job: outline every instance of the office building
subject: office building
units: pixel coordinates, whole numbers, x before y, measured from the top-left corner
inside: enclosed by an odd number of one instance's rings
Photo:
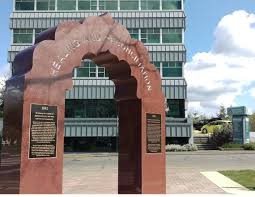
[[[89,16],[98,15],[108,11],[113,17],[116,20],[127,28],[131,36],[135,39],[141,40],[147,48],[149,52],[151,60],[159,70],[162,77],[162,89],[166,96],[168,105],[170,110],[166,114],[166,129],[167,143],[192,143],[192,123],[190,119],[185,118],[185,112],[187,105],[187,85],[184,76],[183,67],[186,60],[186,51],[184,43],[185,19],[183,0],[13,0],[13,11],[10,18],[10,26],[12,37],[11,44],[9,51],[8,61],[12,63],[16,54],[20,51],[32,45],[36,36],[47,28],[55,26],[61,22],[68,20],[80,20]],[[103,67],[99,67],[89,60],[84,60],[79,68],[74,69],[73,74],[73,88],[66,92],[65,135],[65,144],[66,150],[85,151],[93,151],[116,150],[118,142],[118,121],[116,109],[116,105],[114,101],[114,86],[113,82],[109,80]]]

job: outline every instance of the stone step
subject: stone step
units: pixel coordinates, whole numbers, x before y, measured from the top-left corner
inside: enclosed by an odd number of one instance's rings
[[[196,145],[199,151],[200,150],[217,150],[217,149],[214,145],[210,144],[196,144]]]
[[[209,143],[209,137],[193,137],[194,143],[197,144],[205,144]]]

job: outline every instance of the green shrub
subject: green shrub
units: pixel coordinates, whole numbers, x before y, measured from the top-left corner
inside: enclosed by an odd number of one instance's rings
[[[237,148],[235,149],[241,148],[239,149],[243,148],[243,145],[241,144],[229,143],[225,143],[227,144],[223,144],[222,147],[225,148]]]
[[[177,144],[173,144],[169,145],[170,144],[166,145],[166,151],[169,152],[174,152],[189,151],[196,151],[198,150],[196,145],[194,144],[187,144],[182,146]]]
[[[244,150],[255,150],[255,143],[247,143],[249,144],[244,144],[243,146]]]
[[[216,128],[214,129],[210,139],[211,143],[218,147],[231,142],[233,141],[233,133],[232,126],[230,125],[224,125],[220,128]]]

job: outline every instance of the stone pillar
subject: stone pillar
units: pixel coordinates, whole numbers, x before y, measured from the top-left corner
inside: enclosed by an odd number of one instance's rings
[[[120,194],[133,193],[166,193],[165,145],[165,116],[164,107],[160,101],[154,100],[145,100],[135,99],[133,100],[128,100],[118,101],[119,113],[119,157],[118,172],[119,170],[118,179],[118,190]]]
[[[3,139],[4,143],[1,154],[0,183],[0,193],[47,194],[62,193],[62,184],[64,132],[64,94],[54,95],[54,89],[47,87],[48,83],[44,83],[42,79],[38,84],[34,85],[26,83],[24,77],[12,77],[6,84],[6,90],[4,108],[4,118]]]

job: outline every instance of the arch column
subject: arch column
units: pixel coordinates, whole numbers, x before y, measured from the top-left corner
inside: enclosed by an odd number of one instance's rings
[[[165,193],[166,189],[165,152],[165,131],[164,124],[165,126],[164,107],[160,100],[152,100],[130,99],[128,100],[118,101],[119,113],[119,146],[118,181],[118,192],[122,194],[131,193]],[[161,133],[155,134],[155,130],[159,131],[157,127],[161,127]],[[153,115],[156,115],[155,119],[152,118]],[[157,141],[153,142],[152,143],[152,139]],[[152,136],[153,134],[159,136]]]

